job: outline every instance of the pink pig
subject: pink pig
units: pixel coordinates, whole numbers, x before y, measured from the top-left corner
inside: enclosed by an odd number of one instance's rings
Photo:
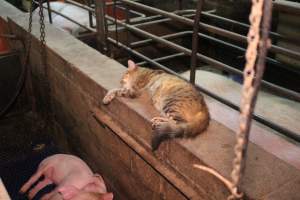
[[[102,200],[113,200],[113,193],[107,193],[107,189],[101,176],[93,173],[86,163],[76,156],[64,154],[57,154],[49,157],[43,160],[40,164],[36,173],[21,187],[20,192],[24,193],[44,174],[44,179],[37,184],[34,188],[30,190],[28,196],[31,200],[41,189],[50,184],[56,184],[57,186],[53,191],[45,195],[40,199],[45,200],[54,200],[59,199],[60,195],[65,200],[89,199]]]

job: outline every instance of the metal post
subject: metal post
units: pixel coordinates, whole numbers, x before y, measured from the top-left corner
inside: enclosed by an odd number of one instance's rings
[[[52,18],[51,8],[50,5],[49,0],[47,0],[46,3],[47,3],[48,11],[49,22],[52,24],[53,23]]]
[[[154,41],[158,42],[167,46],[177,51],[185,53],[185,54],[190,56],[192,54],[192,50],[189,49],[179,45],[157,36],[142,30],[131,25],[129,25],[119,20],[116,20],[117,23],[122,26],[140,35],[151,39]],[[196,55],[198,59],[217,68],[228,71],[229,72],[240,75],[244,74],[239,70],[234,67],[225,64],[221,62],[211,58],[199,53],[196,54]],[[290,97],[290,98],[299,102],[300,100],[300,94],[296,92],[292,91],[276,85],[266,81],[262,80],[262,84],[268,88],[279,93],[280,94]],[[111,17],[107,16],[106,17],[107,19],[111,21],[115,21],[115,19]]]
[[[194,23],[192,41],[192,49],[191,60],[190,77],[190,82],[193,84],[195,84],[195,79],[197,60],[198,45],[199,39],[198,41],[199,35],[198,36],[199,28],[199,24],[201,15],[202,7],[203,9],[204,0],[198,0],[196,14],[194,18]]]
[[[106,25],[105,20],[105,1],[103,0],[95,0],[95,7],[96,21],[97,39],[97,48],[103,53],[107,51],[107,43],[106,41],[107,37],[107,33],[105,29]]]
[[[193,26],[194,25],[194,21],[185,17],[182,17],[174,13],[169,12],[165,11],[145,5],[134,1],[126,0],[119,0],[122,2],[134,7],[150,12],[154,14],[158,14],[172,19],[187,25]],[[247,37],[234,32],[233,32],[204,23],[199,23],[200,28],[207,31],[211,33],[217,34],[221,36],[227,37],[236,41],[247,43]],[[270,50],[270,52],[283,54],[294,58],[300,59],[300,53],[295,51],[291,50],[281,47],[275,45],[271,45]]]

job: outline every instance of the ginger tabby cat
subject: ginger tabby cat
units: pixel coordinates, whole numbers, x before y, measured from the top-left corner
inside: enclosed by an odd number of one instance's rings
[[[150,96],[154,106],[160,113],[160,116],[155,117],[151,120],[154,133],[152,140],[152,150],[156,150],[162,141],[173,138],[182,137],[194,137],[206,130],[209,124],[210,117],[209,112],[203,97],[191,84],[175,76],[168,74],[161,70],[154,70],[137,66],[133,61],[129,60],[128,63],[128,69],[121,79],[121,88],[113,89],[109,91],[103,99],[103,103],[106,104],[110,103],[114,98],[119,96],[131,98],[135,98],[142,92],[147,92]]]

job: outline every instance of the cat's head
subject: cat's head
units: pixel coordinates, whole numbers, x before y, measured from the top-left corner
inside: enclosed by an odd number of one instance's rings
[[[139,72],[139,68],[132,60],[128,60],[128,66],[127,70],[122,77],[121,81],[120,82],[123,88],[131,89],[133,86],[135,82],[138,77]]]

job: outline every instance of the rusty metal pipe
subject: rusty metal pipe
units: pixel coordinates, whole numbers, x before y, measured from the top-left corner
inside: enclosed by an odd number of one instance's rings
[[[230,43],[215,38],[211,36],[206,35],[202,33],[198,33],[199,37],[224,45],[240,51],[245,52],[246,50],[246,49]],[[179,37],[183,37],[187,35],[189,35],[193,33],[192,31],[184,31],[176,33],[162,36],[162,38],[170,40],[175,39]],[[135,42],[131,43],[131,47],[136,48],[137,48],[148,45],[154,42],[152,39],[145,39],[147,40],[142,40]],[[282,66],[281,63],[274,59],[269,57],[267,57],[266,60],[270,63],[280,67]]]
[[[64,1],[70,4],[74,5],[83,9],[91,12],[95,12],[95,9],[92,8],[83,4],[76,2],[72,0],[66,0]]]
[[[166,39],[173,39],[189,34],[193,33],[190,31],[184,31],[182,32],[174,33],[162,36],[161,37],[161,38]],[[150,39],[145,39],[147,40],[136,41],[138,42],[133,42],[131,43],[131,47],[136,48],[146,45],[152,42],[154,42],[154,40]]]
[[[190,82],[193,84],[195,84],[196,69],[197,61],[197,57],[199,40],[199,36],[198,34],[199,30],[199,26],[201,14],[202,9],[204,2],[204,0],[198,0],[196,14],[194,18],[194,22],[192,38],[192,50],[191,57],[190,76]]]
[[[52,18],[51,9],[50,5],[49,0],[46,0],[47,5],[48,9],[48,13],[49,21],[52,25]]]
[[[159,37],[147,32],[133,26],[120,21],[108,16],[105,17],[109,20],[112,20],[130,30],[145,37],[147,37],[155,41],[165,45],[180,52],[182,52],[190,56],[192,52],[191,50],[174,43],[160,37]],[[197,53],[197,58],[208,64],[209,64],[223,70],[236,74],[240,75],[244,74],[239,70],[233,67],[211,58],[199,53]],[[298,93],[284,88],[271,83],[263,80],[262,84],[266,87],[281,94],[299,102],[300,102],[300,94]]]
[[[154,61],[158,62],[165,61],[176,58],[181,57],[186,55],[183,53],[177,53],[175,54],[170,55],[157,58],[151,59]],[[146,61],[142,62],[136,64],[139,65],[139,66],[144,65],[148,63],[149,62]]]
[[[216,19],[222,21],[230,23],[234,25],[237,25],[248,29],[250,26],[248,24],[244,23],[234,20],[219,16],[211,13],[203,12],[202,15],[207,17]],[[274,32],[270,32],[270,36],[271,35],[275,37],[283,39],[287,39],[287,38],[278,33]]]
[[[186,18],[170,12],[168,12],[139,3],[133,1],[127,0],[119,0],[122,2],[134,7],[142,9],[152,13],[162,15],[187,25],[192,26],[194,25],[194,21],[191,19]],[[247,43],[247,37],[227,30],[210,25],[203,23],[199,23],[201,29],[223,36],[227,37],[231,39],[245,43]],[[271,45],[270,52],[283,54],[294,58],[300,59],[300,53],[295,51],[290,50],[285,48],[279,47],[275,45]]]
[[[68,20],[81,27],[89,31],[96,31],[92,29],[81,24],[69,17],[63,14],[61,14],[61,13],[49,8],[51,11],[52,12],[63,17]],[[43,8],[48,9],[48,7],[42,6]]]

